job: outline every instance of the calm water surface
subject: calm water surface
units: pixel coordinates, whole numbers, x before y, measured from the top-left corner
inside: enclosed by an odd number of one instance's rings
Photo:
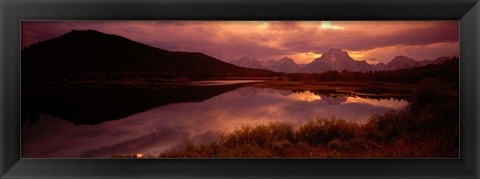
[[[110,120],[96,124],[75,124],[61,117],[63,113],[56,113],[39,111],[35,124],[22,126],[22,157],[42,158],[47,157],[61,158],[94,157],[108,157],[118,154],[153,154],[166,149],[184,145],[186,141],[190,140],[196,143],[204,143],[216,140],[220,133],[232,131],[241,124],[251,125],[259,123],[272,122],[288,122],[295,125],[321,117],[328,117],[335,116],[361,123],[366,121],[373,114],[386,112],[393,109],[401,109],[408,105],[408,101],[391,99],[369,99],[351,96],[342,96],[326,94],[321,94],[309,91],[298,92],[294,93],[288,90],[263,89],[250,86],[239,86],[232,88],[221,87],[223,91],[215,90],[221,86],[235,84],[230,81],[215,82],[208,81],[195,84],[209,86],[202,93],[218,91],[198,100],[179,100],[166,103],[114,120]]]

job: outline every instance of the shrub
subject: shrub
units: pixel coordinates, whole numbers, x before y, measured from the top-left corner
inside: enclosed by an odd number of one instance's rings
[[[445,87],[445,86],[440,80],[431,78],[424,78],[417,84],[417,88],[416,89],[411,96],[411,100],[412,102],[410,106],[409,106],[413,113],[418,114],[421,110],[422,108],[427,106],[429,104],[435,104],[442,103],[448,101],[448,97],[450,96],[441,90],[446,88]]]
[[[325,145],[329,143],[332,139],[348,140],[354,137],[357,133],[358,128],[358,124],[344,120],[333,117],[330,119],[320,118],[309,122],[301,126],[296,133],[297,140],[304,141],[312,145]]]
[[[254,145],[266,148],[272,148],[273,144],[277,142],[284,141],[294,142],[294,133],[293,128],[290,124],[284,123],[270,123],[268,124],[259,124],[253,127],[244,125],[237,129],[233,132],[222,136],[220,141],[220,145],[225,146],[231,147],[235,147],[249,144],[250,145]]]

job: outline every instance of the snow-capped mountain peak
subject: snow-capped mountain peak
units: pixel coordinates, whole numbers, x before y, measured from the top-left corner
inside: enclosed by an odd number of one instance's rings
[[[243,67],[259,69],[265,69],[265,68],[256,58],[250,57],[244,57],[234,61],[229,62],[231,63],[238,66]]]
[[[348,52],[342,50],[338,48],[330,48],[327,52],[323,53],[321,57],[314,59],[313,62],[304,67],[302,71],[309,72],[323,72],[331,70],[336,71],[341,71],[345,70],[352,71],[368,71],[373,70],[373,67],[364,61],[359,61],[355,60],[349,56]]]
[[[261,69],[266,69],[277,72],[294,73],[300,72],[301,73],[320,73],[328,71],[359,71],[363,72],[372,71],[395,70],[400,69],[407,69],[432,64],[440,64],[451,58],[449,57],[441,57],[434,60],[430,60],[426,59],[418,61],[403,55],[396,56],[387,63],[370,64],[363,60],[356,60],[349,56],[349,53],[339,48],[332,48],[321,54],[320,58],[315,58],[311,63],[304,65],[299,65],[292,59],[285,56],[278,60],[272,60],[260,62],[256,59],[252,57],[244,57],[230,63],[243,67]]]
[[[294,62],[294,60],[290,58],[286,57],[284,57],[277,61],[273,60],[268,61],[264,64],[266,68],[267,69],[278,72],[284,72],[288,73],[297,72],[300,68],[298,64]]]

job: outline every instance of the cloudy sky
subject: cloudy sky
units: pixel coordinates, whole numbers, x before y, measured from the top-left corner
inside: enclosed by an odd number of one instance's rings
[[[22,21],[22,48],[37,42],[59,36],[72,30],[91,29],[110,34],[115,34],[156,47],[172,51],[183,51],[202,52],[225,61],[230,61],[245,57],[254,57],[261,61],[272,60],[277,60],[285,56],[292,58],[298,63],[308,63],[326,51],[330,48],[340,48],[346,50],[355,60],[366,60],[370,63],[388,62],[397,55],[404,55],[418,60],[429,59],[434,59],[441,56],[459,56],[459,21]]]

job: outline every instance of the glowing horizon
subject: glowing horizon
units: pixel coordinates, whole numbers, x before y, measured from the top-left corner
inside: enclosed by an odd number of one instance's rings
[[[178,51],[201,52],[224,61],[230,61],[245,57],[253,57],[260,61],[277,60],[287,56],[300,64],[309,63],[330,48],[340,48],[348,52],[350,56],[356,60],[366,60],[369,64],[386,63],[398,55],[403,55],[418,60],[428,59],[433,60],[442,56],[459,56],[459,21],[22,21],[22,48],[34,43],[62,35],[72,30],[81,30],[90,29],[110,34],[114,34],[155,47],[172,51]]]

